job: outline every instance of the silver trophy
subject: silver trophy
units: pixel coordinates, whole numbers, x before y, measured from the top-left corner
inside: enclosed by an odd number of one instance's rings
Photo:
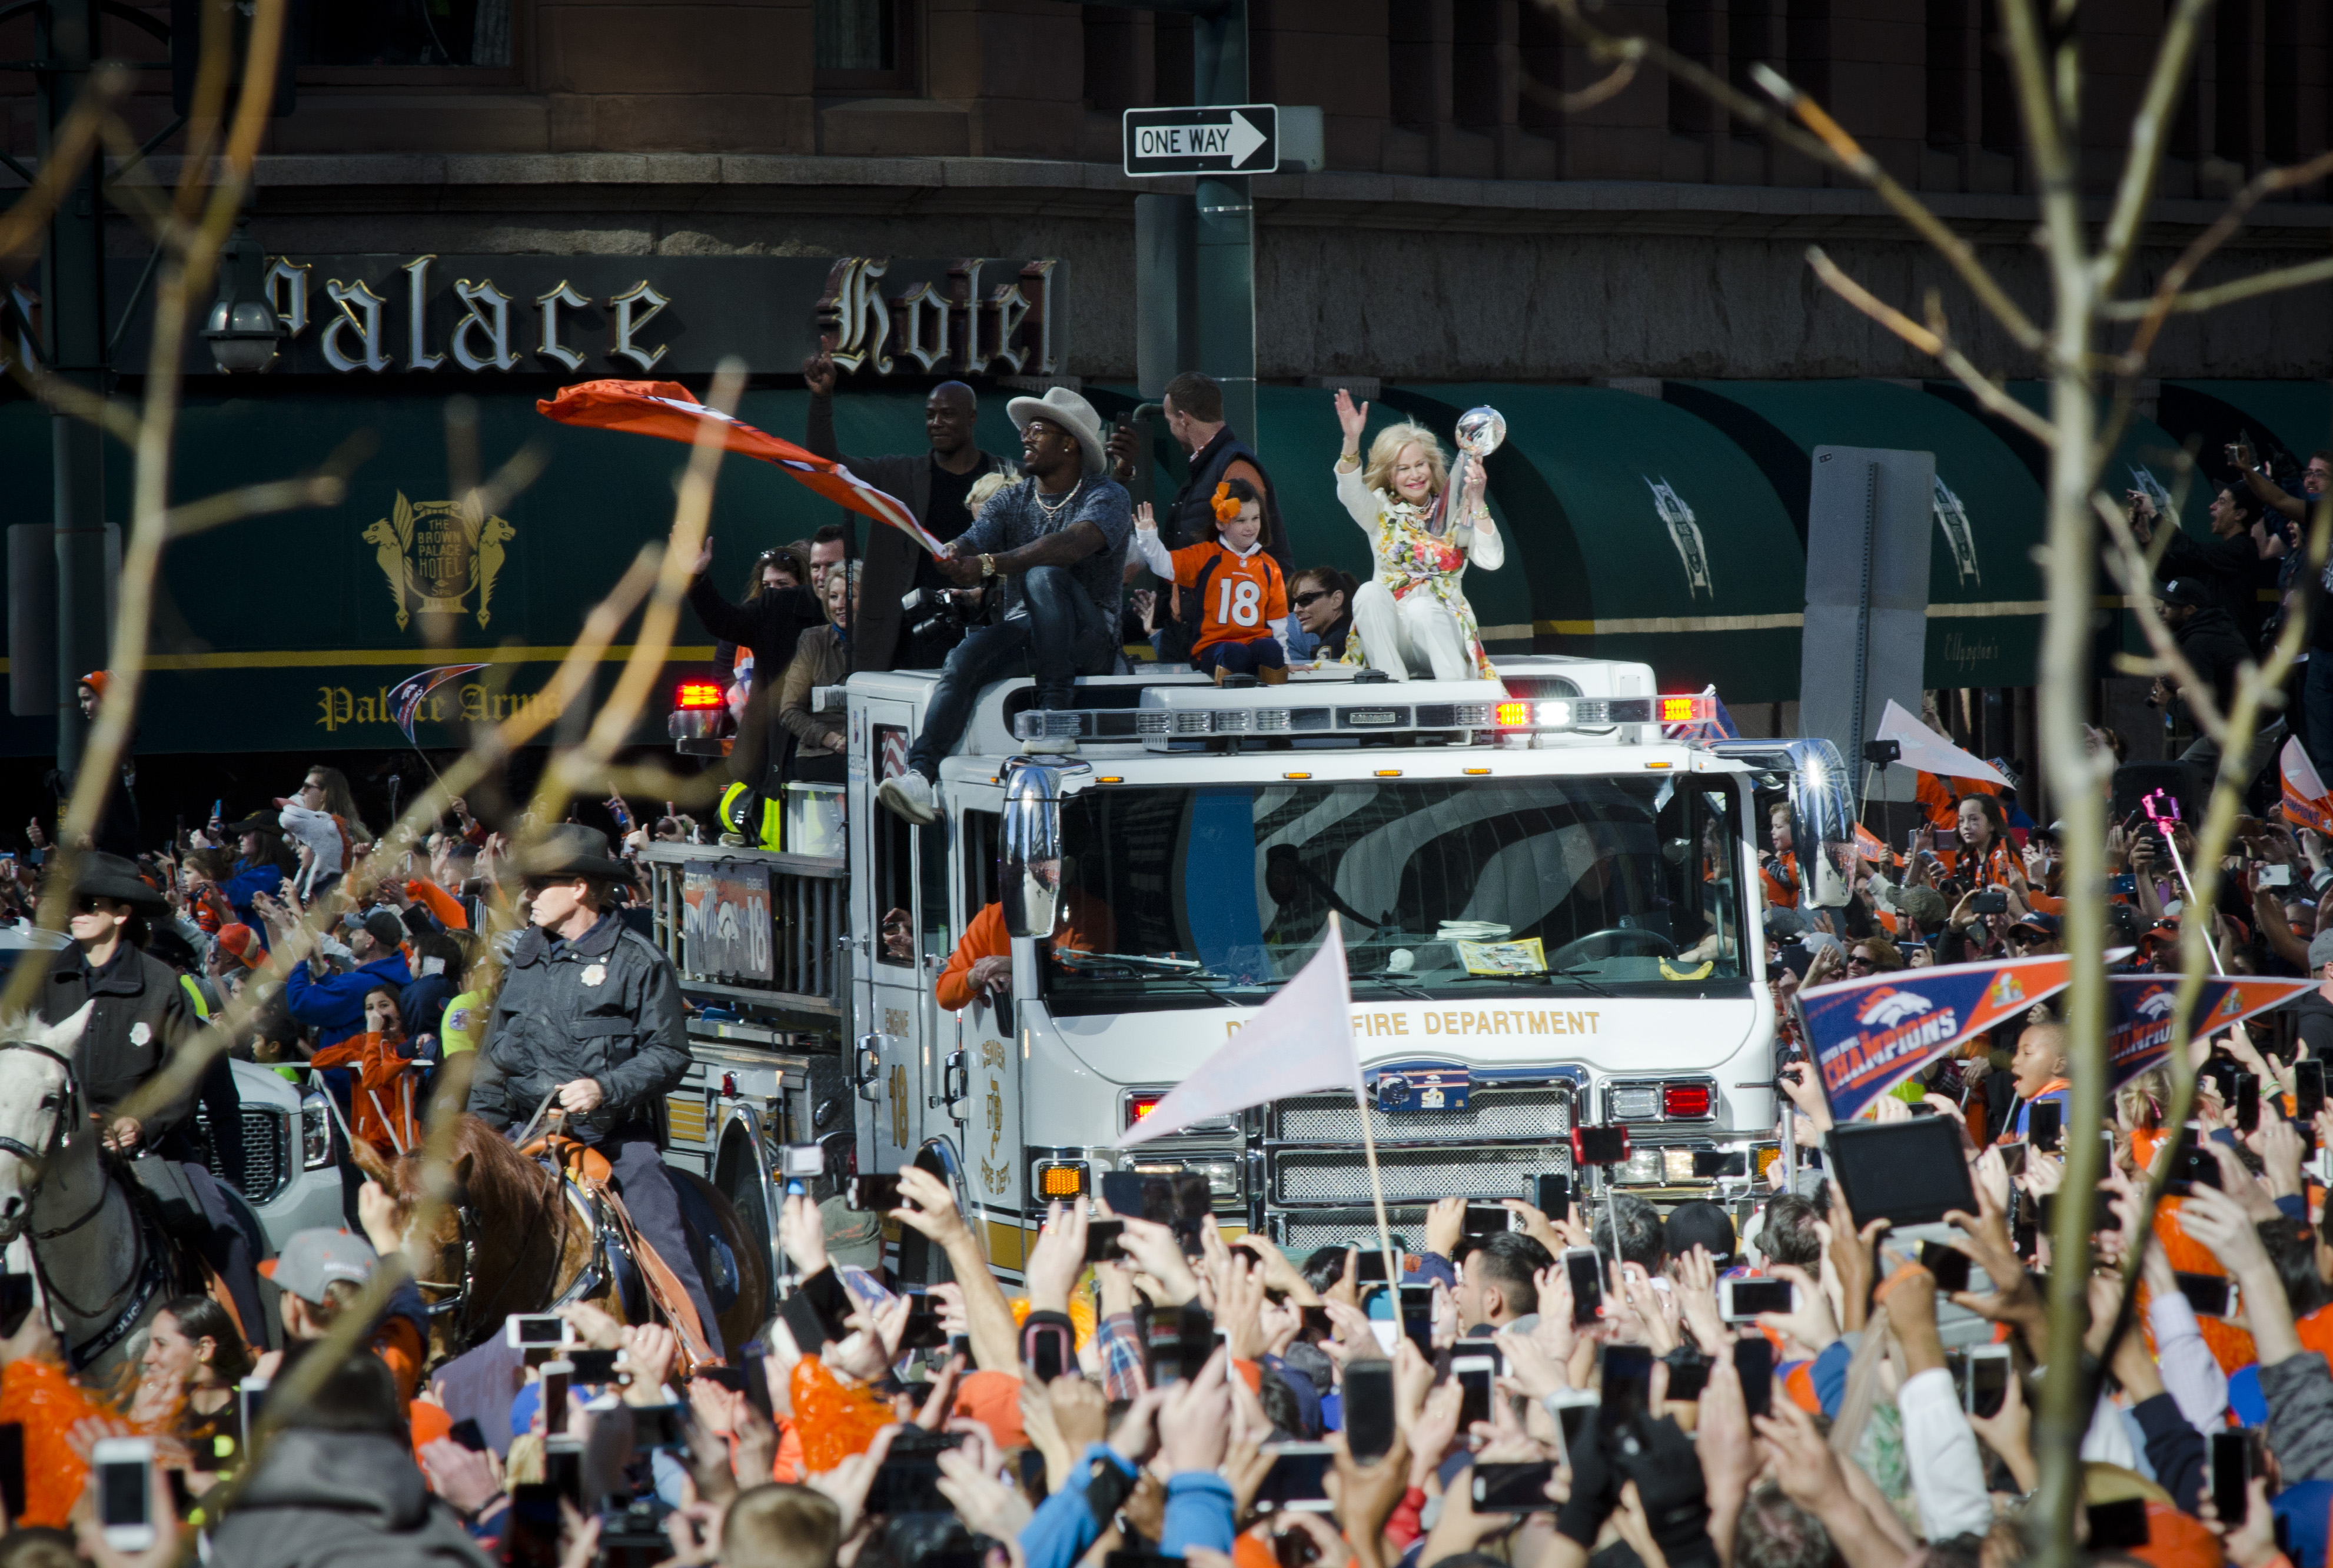
[[[1429,526],[1437,535],[1445,530],[1451,509],[1462,494],[1469,458],[1478,461],[1486,458],[1503,444],[1507,435],[1506,420],[1497,409],[1483,405],[1466,411],[1458,420],[1453,438],[1458,449],[1443,495],[1438,500]]]

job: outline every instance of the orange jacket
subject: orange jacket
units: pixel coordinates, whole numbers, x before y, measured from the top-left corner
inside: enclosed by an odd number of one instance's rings
[[[936,994],[940,1005],[954,1012],[969,1006],[980,996],[968,977],[973,966],[983,957],[1009,956],[1011,948],[1000,903],[990,903],[975,916],[936,980]],[[1073,890],[1066,895],[1068,928],[1051,940],[1054,950],[1109,951],[1114,943],[1114,921],[1106,907]]]
[[[418,1103],[408,1104],[403,1080],[411,1063],[402,1034],[389,1036],[368,1031],[316,1052],[310,1061],[312,1068],[343,1068],[351,1071],[356,1080],[351,1098],[351,1130],[387,1156],[415,1148],[418,1142]],[[418,1102],[418,1086],[413,1091]]]
[[[407,896],[425,905],[440,924],[449,929],[462,930],[468,929],[466,913],[459,900],[446,890],[428,880],[415,879],[405,882]]]

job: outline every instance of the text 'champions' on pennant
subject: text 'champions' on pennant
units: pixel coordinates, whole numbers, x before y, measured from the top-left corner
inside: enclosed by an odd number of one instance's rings
[[[2172,1041],[2179,976],[2170,975],[2109,976],[2107,1034],[2109,1089],[2167,1061]],[[2314,987],[2315,980],[2286,978],[2213,977],[2202,983],[2190,1038],[2205,1037],[2285,1003]]]
[[[1834,1119],[1851,1120],[1870,1102],[1966,1038],[2019,1015],[2064,988],[2070,976],[2070,960],[2062,955],[1892,972],[1810,990],[1800,996],[1812,1052]]]

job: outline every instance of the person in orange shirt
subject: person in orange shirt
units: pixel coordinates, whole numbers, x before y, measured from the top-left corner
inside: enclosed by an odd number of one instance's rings
[[[1012,967],[1011,946],[1000,903],[989,903],[973,919],[935,984],[936,999],[943,1008],[957,1012],[982,999],[998,997],[1010,987]],[[1108,907],[1070,886],[1063,898],[1066,922],[1051,941],[1052,950],[1109,951],[1115,941],[1114,920]],[[1063,882],[1073,881],[1075,860],[1065,858],[1061,862]]]
[[[1761,877],[1766,905],[1770,908],[1796,908],[1800,902],[1800,880],[1798,861],[1794,852],[1791,810],[1787,802],[1776,802],[1770,809],[1770,824],[1773,853],[1762,859]]]
[[[1198,597],[1202,611],[1201,627],[1192,657],[1195,669],[1213,674],[1220,686],[1226,674],[1252,674],[1268,685],[1287,680],[1288,601],[1281,565],[1268,553],[1261,494],[1245,479],[1233,478],[1218,483],[1212,501],[1216,530],[1213,539],[1169,552],[1161,541],[1150,506],[1136,509],[1136,549],[1153,571]]]
[[[312,1053],[311,1068],[342,1068],[352,1072],[351,1125],[354,1134],[370,1143],[386,1159],[414,1149],[419,1143],[418,1104],[424,1096],[421,1087],[408,1079],[414,1051],[405,1034],[397,992],[383,986],[366,995],[364,1031]]]

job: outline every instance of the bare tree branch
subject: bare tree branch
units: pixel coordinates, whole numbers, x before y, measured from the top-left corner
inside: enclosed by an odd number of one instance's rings
[[[2158,307],[2154,302],[2117,302],[2101,307],[2100,315],[2108,320],[2139,319],[2159,311],[2163,315],[2197,313],[2269,293],[2287,291],[2333,279],[2333,259],[2325,259],[2259,274],[2215,286],[2180,294]]]

